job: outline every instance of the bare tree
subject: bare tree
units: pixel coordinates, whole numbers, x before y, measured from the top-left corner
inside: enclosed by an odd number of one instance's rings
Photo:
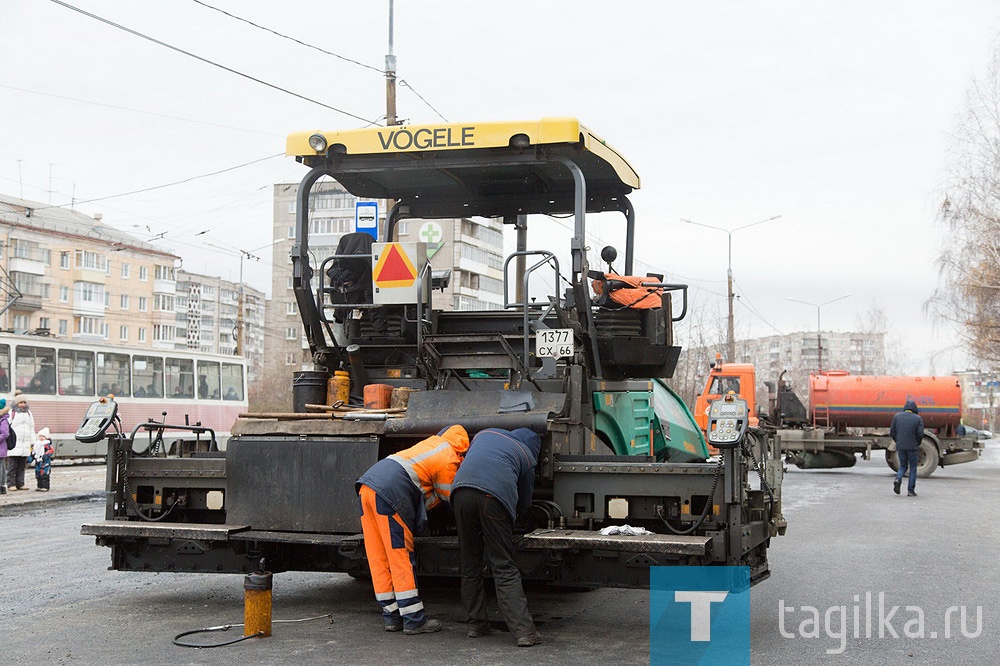
[[[690,408],[694,407],[695,399],[702,389],[709,370],[709,364],[715,360],[717,353],[724,353],[726,346],[726,318],[721,312],[692,304],[685,319],[675,332],[675,343],[683,347],[674,375],[669,381],[670,386]]]
[[[956,324],[972,355],[995,368],[1000,364],[1000,231],[1000,50],[996,50],[984,77],[973,81],[967,93],[965,108],[954,135],[949,157],[949,171],[946,193],[938,216],[948,226],[949,234],[938,260],[943,284],[937,289],[927,305],[937,318]]]
[[[861,374],[879,374],[896,375],[905,374],[908,354],[903,345],[903,339],[897,330],[892,329],[889,325],[889,319],[885,311],[877,301],[873,299],[869,310],[857,318],[857,331],[865,335],[867,345],[869,339],[873,345],[871,354],[863,353],[861,357]]]
[[[248,386],[248,394],[249,412],[292,412],[292,372],[288,371],[286,366],[263,374]]]

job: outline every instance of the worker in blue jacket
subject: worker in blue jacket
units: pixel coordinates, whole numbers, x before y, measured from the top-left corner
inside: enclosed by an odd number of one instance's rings
[[[916,497],[915,488],[919,455],[919,448],[924,432],[924,426],[923,419],[919,415],[917,406],[914,400],[908,399],[905,404],[903,410],[893,417],[890,427],[890,437],[894,440],[899,464],[893,487],[895,493],[900,494],[901,481],[904,475],[909,471],[907,496]]]
[[[541,643],[542,639],[529,612],[514,554],[513,529],[516,518],[530,507],[534,484],[535,469],[541,444],[540,436],[530,429],[522,428],[511,431],[491,427],[476,434],[454,479],[451,504],[455,515],[461,553],[461,598],[468,618],[467,635],[473,639],[490,634],[483,572],[484,554],[492,573],[499,608],[518,647],[528,647]]]

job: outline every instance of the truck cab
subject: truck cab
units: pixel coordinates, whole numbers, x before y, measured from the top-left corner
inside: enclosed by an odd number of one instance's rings
[[[694,412],[695,418],[702,432],[706,432],[709,408],[712,402],[721,398],[731,391],[747,402],[750,415],[750,427],[757,427],[759,423],[756,396],[756,383],[754,365],[745,363],[722,363],[721,356],[717,356],[716,360],[711,366],[703,391],[697,395]]]

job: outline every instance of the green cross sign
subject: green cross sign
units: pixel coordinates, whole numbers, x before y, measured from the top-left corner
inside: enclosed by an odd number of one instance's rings
[[[423,225],[418,234],[418,237],[423,241],[429,243],[437,243],[443,235],[443,232],[438,224],[430,222]]]

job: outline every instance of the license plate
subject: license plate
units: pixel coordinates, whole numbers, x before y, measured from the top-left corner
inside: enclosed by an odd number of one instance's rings
[[[574,341],[572,329],[545,329],[536,332],[535,341],[535,352],[537,357],[551,357],[555,358],[570,357],[574,354]]]

